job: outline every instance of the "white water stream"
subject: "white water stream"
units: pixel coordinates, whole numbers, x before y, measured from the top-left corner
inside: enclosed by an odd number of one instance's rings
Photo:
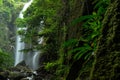
[[[19,50],[25,49],[25,43],[20,41],[22,40],[20,39],[24,36],[17,35],[16,43],[16,47],[15,60],[15,66],[19,63],[24,60],[26,62],[26,66],[27,65],[31,68],[35,70],[36,69],[37,69],[39,65],[39,61],[40,51],[28,52],[30,53],[25,54]],[[23,12],[27,10],[27,9],[31,4],[33,1],[33,0],[28,1],[30,2],[25,3],[24,7],[23,8],[20,12],[19,14],[19,18],[23,19],[24,18],[23,13]],[[19,28],[16,30],[27,30],[27,28],[23,27],[25,28]],[[43,38],[40,38],[40,42],[38,43],[42,44]]]

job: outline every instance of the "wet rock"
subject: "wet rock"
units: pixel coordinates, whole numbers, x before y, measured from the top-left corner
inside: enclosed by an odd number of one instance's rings
[[[15,66],[26,66],[26,64],[24,60],[22,61]]]
[[[10,68],[7,70],[2,70],[0,73],[0,80],[7,80],[8,77],[10,80],[18,80],[24,79],[28,80],[26,79],[31,80],[27,78],[29,78],[29,77],[37,75],[37,73],[29,68],[28,67],[20,66],[21,65],[14,67]]]
[[[46,71],[43,66],[42,68],[41,66],[40,70],[36,71],[33,70],[26,66],[20,65],[16,65],[18,66],[12,67],[6,70],[2,70],[1,68],[0,73],[0,80],[9,80],[7,79],[12,80],[43,80],[44,78],[42,77],[46,76],[47,72],[44,71]],[[42,73],[46,73],[44,74],[42,76]],[[42,72],[39,72],[40,71]]]
[[[1,71],[0,72],[0,80],[7,80],[9,73],[8,71],[3,71],[5,72]]]
[[[4,71],[2,70],[4,69],[0,68],[0,72]]]
[[[14,72],[19,72],[28,73],[26,72],[30,73],[29,72],[31,73],[32,71],[33,70],[26,66],[22,66],[20,65],[15,67],[9,68],[9,71]]]
[[[46,71],[44,67],[45,67],[43,64],[42,67],[41,65],[37,71],[37,75],[35,76],[35,80],[53,80],[51,78],[54,76],[48,71]]]
[[[7,80],[7,77],[3,74],[5,73],[1,73],[0,71],[0,80]]]
[[[30,76],[32,77],[27,77],[20,80],[35,80],[34,77],[35,76]]]
[[[27,76],[26,73],[16,72],[10,72],[8,77],[10,80],[14,79],[15,80],[19,80]]]
[[[20,79],[23,80],[29,80],[31,79],[25,78]]]

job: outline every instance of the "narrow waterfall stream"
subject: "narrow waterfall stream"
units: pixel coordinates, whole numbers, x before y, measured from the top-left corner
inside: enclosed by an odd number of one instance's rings
[[[29,53],[25,54],[23,54],[25,53],[19,50],[25,49],[25,43],[23,42],[21,42],[21,40],[23,36],[19,35],[17,35],[16,43],[16,47],[15,60],[15,66],[19,63],[24,60],[26,64],[27,65],[31,68],[35,70],[36,69],[37,69],[39,65],[39,61],[40,51],[27,52]],[[23,19],[24,18],[23,13],[23,12],[27,10],[27,9],[31,4],[33,1],[33,0],[28,1],[30,2],[25,3],[24,7],[23,8],[20,12],[19,14],[19,18]],[[17,28],[17,30],[27,30],[27,28],[25,27],[23,28]],[[43,39],[44,38],[40,38],[40,45],[42,43]]]
[[[25,43],[23,42],[21,42],[21,36],[19,35],[17,35],[16,43],[16,47],[15,60],[15,66],[20,62],[24,60],[24,53],[20,51],[20,50],[24,49],[25,45]],[[22,29],[20,28],[16,29],[18,30]]]
[[[34,54],[32,61],[32,65],[34,65],[32,67],[33,69],[37,69],[39,66],[39,60],[41,51],[40,53],[40,51],[36,51]],[[43,38],[42,36],[39,40],[39,44],[42,44],[43,42]]]

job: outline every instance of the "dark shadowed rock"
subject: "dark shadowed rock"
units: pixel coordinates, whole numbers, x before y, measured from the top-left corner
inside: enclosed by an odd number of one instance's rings
[[[8,76],[10,80],[20,80],[28,75],[25,74],[27,73],[15,72],[10,72],[9,76]]]
[[[26,66],[26,64],[24,60],[22,61],[15,66]]]
[[[4,71],[6,72],[0,72],[0,80],[7,80],[7,79],[8,75],[7,77],[8,73],[9,72]]]

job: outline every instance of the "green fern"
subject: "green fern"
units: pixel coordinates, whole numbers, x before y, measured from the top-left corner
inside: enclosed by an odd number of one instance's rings
[[[77,43],[73,41],[75,40],[69,40],[71,41],[65,42],[65,44],[63,45],[72,46],[70,45],[74,46],[72,50],[68,51],[68,55],[74,54],[73,55],[75,56],[73,57],[75,61],[76,60],[77,60],[84,56],[85,54],[84,59],[88,59],[91,55],[93,51],[94,52],[96,50],[97,40],[100,35],[100,30],[102,26],[102,24],[101,26],[102,22],[103,16],[109,3],[110,3],[110,0],[96,0],[92,3],[97,5],[94,6],[95,11],[96,12],[94,12],[90,15],[81,16],[81,17],[74,20],[73,20],[71,24],[72,26],[77,24],[81,22],[83,22],[83,25],[82,25],[84,32],[83,30],[83,34],[80,38],[80,40],[85,41],[86,41],[84,45],[83,46],[74,48],[76,43],[77,45],[78,43],[77,41]]]
[[[80,47],[79,48],[79,53],[78,51],[74,57],[75,60],[78,60],[79,59],[84,55],[88,56],[90,54],[91,56],[91,53],[86,53],[92,50],[91,46],[87,45],[89,44],[84,44],[84,46]],[[84,59],[86,59],[85,57]]]

